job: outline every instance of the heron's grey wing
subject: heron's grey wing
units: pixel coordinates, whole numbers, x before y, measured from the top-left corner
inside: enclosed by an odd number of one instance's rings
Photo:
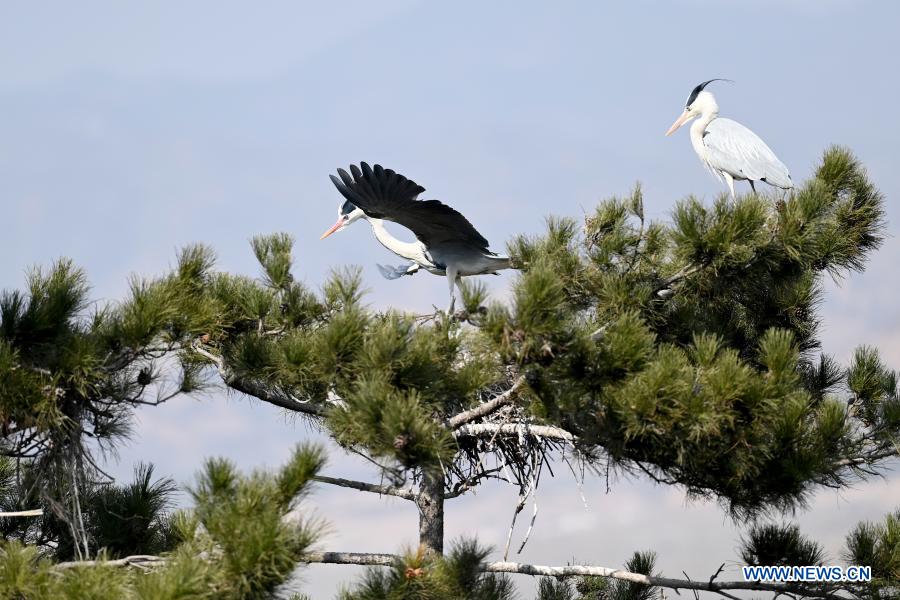
[[[393,210],[385,214],[384,218],[398,223],[410,229],[423,244],[430,248],[442,246],[463,244],[476,247],[480,250],[488,251],[489,243],[461,213],[437,200],[426,200],[410,203],[404,206],[395,206]]]
[[[707,151],[707,161],[711,167],[727,172],[736,178],[755,180],[763,180],[772,185],[782,188],[792,188],[793,186],[787,167],[781,162],[770,148],[752,131],[738,122],[724,118],[718,118],[710,122],[704,133],[703,142]]]
[[[338,168],[339,177],[331,176],[333,183],[345,198],[371,217],[393,221],[410,229],[421,242],[430,247],[435,247],[448,242],[465,242],[486,250],[490,244],[462,214],[437,200],[418,201],[417,196],[426,189],[390,169],[385,169],[378,165],[373,168],[363,161],[360,168],[350,165],[350,173]]]

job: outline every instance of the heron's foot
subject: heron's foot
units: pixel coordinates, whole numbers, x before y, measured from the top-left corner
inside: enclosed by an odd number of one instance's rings
[[[412,275],[418,271],[420,267],[417,263],[411,262],[396,266],[376,264],[383,277],[390,280],[394,280],[406,275]]]

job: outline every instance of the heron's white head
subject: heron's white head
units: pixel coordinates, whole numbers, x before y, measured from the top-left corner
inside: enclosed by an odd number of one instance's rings
[[[365,217],[365,213],[360,209],[350,202],[346,201],[339,207],[338,218],[335,224],[319,238],[323,239],[343,229],[359,219]]]
[[[728,81],[730,80],[712,79],[696,86],[688,97],[686,103],[684,111],[664,135],[669,136],[690,120],[702,116],[718,115],[718,106],[713,94],[704,89],[708,84],[714,81]]]

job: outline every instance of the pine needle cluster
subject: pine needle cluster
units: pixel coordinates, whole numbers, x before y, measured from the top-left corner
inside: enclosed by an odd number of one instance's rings
[[[385,569],[368,569],[360,581],[339,595],[340,600],[456,600],[463,598],[470,600],[511,600],[517,596],[511,581],[507,576],[483,572],[482,567],[490,551],[478,545],[477,541],[464,539],[453,544],[445,557],[427,554],[423,549],[405,553],[393,567]]]
[[[120,527],[132,529],[114,533],[100,527],[99,531],[108,533],[96,563],[57,563],[39,546],[8,540],[0,542],[0,597],[36,600],[63,598],[87,598],[125,600],[225,599],[246,600],[270,598],[278,587],[286,582],[303,556],[320,535],[321,524],[296,512],[297,504],[309,490],[309,484],[323,465],[324,455],[321,449],[313,446],[299,446],[287,464],[275,473],[257,472],[247,476],[240,474],[228,461],[217,459],[207,461],[190,493],[196,503],[192,510],[176,513],[168,520],[170,549],[148,568],[128,568],[107,560],[115,557],[127,536],[134,538],[128,545],[131,554],[138,550],[160,550],[140,543],[140,538],[125,519],[119,522]],[[118,504],[127,504],[136,491],[127,488],[105,494],[95,502],[98,510],[107,509],[106,520],[116,517],[109,505],[110,497],[117,497]],[[145,467],[138,470],[135,486],[145,486],[152,471]],[[150,506],[155,521],[166,520],[159,504]]]

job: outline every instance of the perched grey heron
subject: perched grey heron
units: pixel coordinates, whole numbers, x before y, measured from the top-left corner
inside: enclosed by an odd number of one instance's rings
[[[734,180],[747,180],[755,193],[754,181],[761,181],[785,190],[794,188],[788,169],[756,134],[738,122],[725,118],[718,118],[718,106],[712,93],[705,91],[706,85],[719,79],[712,79],[696,86],[688,97],[685,110],[665,134],[669,136],[691,119],[698,119],[691,125],[690,136],[693,148],[707,168],[720,178],[724,178],[734,199]]]
[[[462,214],[437,200],[418,200],[418,195],[426,190],[402,175],[376,164],[373,169],[363,161],[360,168],[350,165],[352,176],[342,169],[338,169],[339,178],[332,175],[331,180],[346,200],[339,208],[337,222],[320,237],[321,240],[362,218],[368,221],[377,240],[389,250],[410,262],[397,268],[378,265],[382,275],[389,279],[410,275],[421,269],[449,278],[450,302],[447,314],[452,314],[455,302],[454,286],[458,284],[460,277],[485,274],[495,274],[499,270],[511,268],[510,259],[490,251],[488,242]],[[384,221],[392,221],[410,229],[417,239],[415,242],[404,242],[392,236],[385,228]]]

